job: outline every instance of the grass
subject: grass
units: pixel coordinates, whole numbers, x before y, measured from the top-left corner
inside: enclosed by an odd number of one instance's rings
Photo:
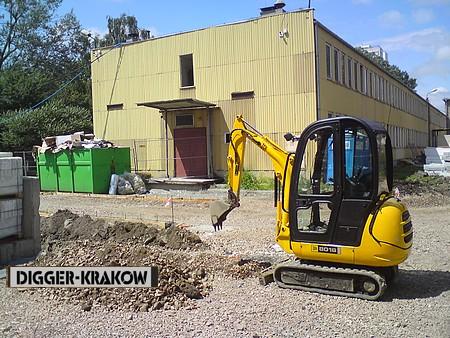
[[[257,176],[253,173],[249,171],[244,170],[242,178],[241,188],[247,190],[273,190],[274,186],[273,178],[269,177]]]

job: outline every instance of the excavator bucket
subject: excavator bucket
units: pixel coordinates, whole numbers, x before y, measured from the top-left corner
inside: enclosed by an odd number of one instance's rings
[[[238,198],[230,189],[228,192],[228,201],[224,202],[225,201],[215,201],[210,204],[210,214],[212,223],[215,231],[222,229],[222,224],[226,219],[227,215],[235,208],[239,206]]]

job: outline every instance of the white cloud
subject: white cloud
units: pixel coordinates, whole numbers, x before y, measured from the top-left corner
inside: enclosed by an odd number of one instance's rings
[[[378,19],[382,26],[389,27],[396,27],[403,26],[405,20],[403,14],[396,10],[391,10],[385,12],[378,17]]]
[[[85,33],[90,33],[94,36],[97,36],[102,37],[108,33],[108,29],[104,28],[93,27],[89,27],[91,28],[83,29],[84,34]]]
[[[440,78],[444,80],[448,80],[450,76],[450,62],[439,61],[433,58],[414,69],[411,73],[411,75],[418,78],[422,77],[431,76],[435,76]]]
[[[437,53],[438,50],[445,47],[450,46],[450,33],[443,29],[442,28],[434,27],[395,36],[387,38],[384,38],[367,42],[370,44],[374,44],[382,46],[382,48],[388,51],[397,51],[407,49],[411,49],[416,51]],[[442,53],[446,54],[446,49]]]
[[[445,5],[450,4],[450,0],[410,0],[411,3],[418,6],[423,6],[425,5],[430,6],[437,5],[437,6],[441,5]]]
[[[429,95],[429,99],[431,104],[443,112],[445,112],[445,104],[443,100],[444,98],[448,98],[449,96],[449,92],[446,88],[442,87],[438,87],[438,88],[442,88],[447,91],[441,91]],[[426,93],[425,92],[423,96],[424,98],[426,97]]]
[[[414,10],[412,14],[414,21],[419,24],[424,24],[429,22],[433,20],[434,18],[434,14],[432,10],[431,9],[427,9],[421,8],[423,9]]]
[[[450,60],[450,45],[446,45],[448,46],[439,47],[436,53],[436,58],[439,60]]]
[[[407,51],[418,52],[429,55],[428,59],[414,69],[410,71],[410,74],[418,79],[430,76],[441,79],[447,84],[450,77],[450,32],[442,28],[434,27],[386,38],[367,42],[373,45],[379,45],[388,52]]]
[[[352,0],[352,3],[356,5],[367,5],[373,2],[371,1],[373,0]]]

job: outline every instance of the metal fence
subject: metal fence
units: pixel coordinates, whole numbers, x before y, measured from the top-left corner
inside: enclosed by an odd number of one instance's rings
[[[32,154],[32,151],[14,151],[13,154],[14,157],[21,157],[23,162],[23,175],[26,176],[37,176],[37,164]]]

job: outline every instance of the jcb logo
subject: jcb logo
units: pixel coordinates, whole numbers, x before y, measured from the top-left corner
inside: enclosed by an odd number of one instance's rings
[[[312,251],[321,253],[336,254],[340,254],[340,248],[338,247],[331,246],[317,245],[313,245],[312,247]]]

